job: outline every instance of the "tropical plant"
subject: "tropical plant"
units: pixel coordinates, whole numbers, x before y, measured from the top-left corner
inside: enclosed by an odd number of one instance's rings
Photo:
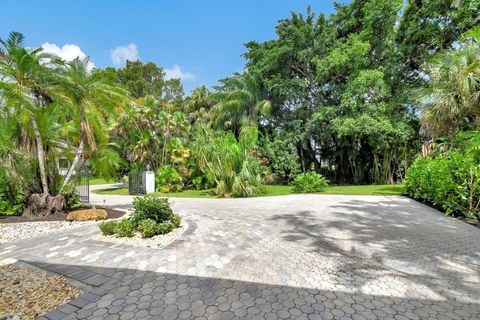
[[[422,108],[422,128],[425,133],[433,136],[446,135],[452,139],[461,128],[469,128],[480,129],[480,40],[468,37],[461,41],[458,48],[439,53],[426,65],[425,72],[429,78],[429,83],[427,87],[419,91],[419,102]]]
[[[296,176],[293,182],[294,187],[293,188],[293,192],[298,193],[308,193],[321,192],[325,190],[328,186],[328,180],[320,174],[311,171],[309,172],[303,173]]]
[[[159,168],[156,173],[155,178],[155,184],[157,191],[169,193],[167,192],[178,192],[183,189],[183,185],[182,178],[175,169],[175,168],[169,165],[166,165]]]
[[[199,167],[209,179],[211,179],[216,184],[216,192],[219,196],[226,197],[230,196],[237,197],[251,197],[263,193],[264,189],[261,183],[261,172],[257,157],[257,151],[258,131],[255,127],[243,126],[238,140],[232,132],[228,132],[216,131],[207,125],[202,124],[198,124],[195,133],[196,139],[193,143],[193,148]]]
[[[3,98],[1,127],[7,131],[7,138],[1,139],[0,156],[2,166],[6,168],[10,179],[17,181],[22,188],[25,195],[24,216],[42,216],[63,210],[65,205],[64,190],[70,182],[74,172],[78,170],[102,144],[106,145],[108,141],[104,124],[113,107],[120,107],[127,98],[123,90],[89,74],[86,69],[87,61],[76,60],[66,64],[57,57],[43,53],[41,49],[28,49],[23,46],[23,37],[20,33],[12,32],[7,40],[0,40],[0,90]],[[17,169],[15,158],[26,158],[30,164],[38,169],[33,181],[39,180],[39,186],[26,180]],[[71,165],[64,179],[59,179],[55,162],[60,155],[71,157]]]
[[[247,73],[222,80],[223,81],[223,87],[219,88],[221,90],[215,95],[218,102],[212,109],[215,123],[222,125],[225,128],[229,128],[238,133],[241,125],[246,122],[250,126],[256,126],[260,115],[269,116],[271,111],[271,102],[265,99],[260,79],[252,74]]]

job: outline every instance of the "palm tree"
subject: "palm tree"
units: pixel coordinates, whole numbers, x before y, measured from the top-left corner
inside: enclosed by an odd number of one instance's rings
[[[454,49],[438,55],[434,59],[427,67],[426,72],[430,80],[429,86],[420,92],[420,103],[422,106],[422,128],[425,133],[432,135],[446,135],[453,137],[462,126],[473,122],[477,129],[480,129],[480,41],[470,38],[465,40],[460,45],[458,49]]]
[[[7,40],[0,39],[0,89],[5,100],[5,106],[15,108],[16,117],[21,123],[24,128],[24,137],[35,141],[43,195],[48,195],[49,191],[45,161],[44,147],[39,127],[36,118],[36,113],[40,112],[43,107],[51,102],[54,94],[52,83],[53,73],[49,72],[46,67],[41,61],[47,59],[53,64],[57,62],[55,58],[42,52],[42,49],[29,50],[23,47],[23,42],[24,38],[22,34],[17,32],[12,32]]]
[[[124,91],[87,73],[85,67],[86,61],[76,60],[67,64],[57,57],[43,53],[41,48],[31,50],[23,47],[23,37],[20,33],[12,32],[7,40],[0,40],[0,93],[3,99],[2,117],[16,124],[15,125],[4,123],[3,129],[16,127],[15,135],[7,135],[11,141],[1,141],[0,152],[1,163],[7,170],[12,178],[19,181],[23,180],[25,199],[24,216],[44,216],[64,209],[65,199],[62,193],[77,169],[82,156],[86,159],[96,150],[99,141],[103,147],[108,139],[106,132],[105,118],[117,114],[111,109],[124,103],[126,95]],[[30,159],[38,165],[41,187],[39,193],[37,188],[17,171],[14,160],[19,157]],[[56,195],[50,195],[55,192],[56,170],[55,162],[59,153],[67,154],[73,151],[75,155],[68,173]],[[19,142],[16,148],[11,146],[15,141]]]
[[[69,113],[69,117],[75,129],[71,138],[78,142],[74,158],[66,175],[59,192],[61,195],[70,181],[72,176],[78,169],[82,155],[85,161],[98,149],[97,142],[102,143],[103,148],[106,148],[105,144],[108,140],[107,133],[107,122],[110,117],[120,111],[121,106],[127,104],[129,98],[126,90],[104,79],[90,75],[87,70],[89,59],[76,59],[66,64],[66,70],[63,74],[60,85],[62,88],[63,98],[62,102],[66,105],[65,112]]]
[[[212,109],[213,115],[217,124],[221,124],[225,127],[231,127],[235,133],[240,127],[242,122],[246,120],[249,126],[257,125],[260,115],[269,116],[272,108],[269,100],[265,99],[261,84],[259,78],[249,73],[241,75],[237,75],[231,78],[224,79],[224,87],[221,92],[217,93],[217,98],[219,102]]]

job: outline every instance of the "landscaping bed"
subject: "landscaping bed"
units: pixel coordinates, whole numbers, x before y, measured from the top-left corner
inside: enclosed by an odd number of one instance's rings
[[[70,210],[68,212],[52,214],[45,217],[34,218],[30,218],[22,216],[0,216],[0,224],[5,223],[15,223],[30,222],[53,221],[67,221],[66,218],[69,212],[81,210],[90,209],[90,206],[81,206],[81,207]],[[116,219],[122,217],[125,213],[124,211],[116,210],[104,207],[98,206],[97,205],[96,209],[103,209],[107,211],[108,215],[108,219]]]
[[[66,220],[68,213],[58,213],[36,219],[19,216],[0,216],[0,244],[12,241],[19,240],[61,231],[84,225],[97,223],[94,221],[68,221]],[[121,217],[126,213],[123,211],[115,210],[108,208],[102,208],[108,213],[108,219],[116,219]],[[83,210],[90,207],[84,206],[71,211]]]
[[[54,276],[41,272],[19,267],[13,264],[0,265],[0,319],[18,319],[27,320],[36,318],[56,309],[67,302],[76,298],[82,294],[80,290],[68,284],[64,277],[56,275]]]
[[[147,195],[143,196],[138,196],[133,199],[133,210],[131,215],[127,218],[114,221],[106,221],[99,224],[102,235],[94,236],[95,240],[108,241],[137,246],[142,246],[158,248],[165,246],[172,241],[186,229],[181,217],[174,213],[167,199],[152,195]]]
[[[134,232],[134,235],[131,237],[118,237],[114,235],[97,235],[92,238],[95,240],[104,241],[122,244],[134,246],[139,247],[162,248],[166,246],[175,240],[179,236],[188,228],[186,224],[182,222],[182,225],[178,228],[173,229],[170,233],[164,234],[156,235],[150,238],[143,238],[140,232]]]

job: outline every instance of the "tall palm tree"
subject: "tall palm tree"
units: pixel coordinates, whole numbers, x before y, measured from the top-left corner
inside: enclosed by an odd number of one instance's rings
[[[212,109],[213,115],[216,123],[221,124],[225,127],[230,127],[236,132],[240,127],[242,122],[247,121],[248,126],[257,125],[260,115],[269,116],[272,108],[270,101],[266,99],[262,87],[260,80],[255,75],[248,73],[241,75],[237,75],[224,81],[224,86],[223,91],[217,93],[217,98],[219,102]]]
[[[463,41],[457,49],[453,49],[438,55],[434,59],[426,68],[426,72],[430,80],[429,86],[420,92],[420,102],[422,106],[422,128],[425,133],[432,135],[446,135],[453,137],[460,128],[473,120],[477,130],[480,129],[480,39],[469,38]]]
[[[14,165],[15,155],[29,156],[35,153],[41,184],[41,193],[29,182],[24,183],[25,202],[24,215],[31,216],[41,216],[63,210],[65,203],[63,192],[80,162],[81,157],[88,158],[97,148],[100,142],[103,146],[108,139],[106,132],[105,118],[117,114],[112,109],[121,105],[126,100],[126,92],[86,72],[86,61],[76,60],[70,63],[65,63],[55,56],[44,53],[41,48],[32,50],[23,47],[23,37],[20,33],[12,32],[7,40],[0,40],[0,91],[3,101],[1,113],[16,123],[17,134],[9,137],[20,142],[16,148],[8,148],[8,143],[1,143],[0,152],[1,164],[6,167],[13,179],[20,180],[21,176]],[[52,196],[55,192],[56,168],[55,162],[59,153],[72,153],[76,154],[58,193]]]
[[[43,195],[49,195],[49,189],[47,179],[47,172],[45,164],[45,156],[44,147],[39,126],[36,119],[36,113],[41,112],[41,109],[51,102],[52,98],[55,94],[53,87],[54,73],[50,72],[45,65],[40,61],[48,59],[52,65],[58,62],[56,58],[42,52],[42,48],[30,50],[23,47],[23,42],[24,38],[22,34],[17,32],[12,32],[6,40],[0,39],[0,89],[4,98],[6,107],[14,108],[18,120],[24,129],[24,138],[35,141],[36,150]]]
[[[112,83],[107,80],[92,75],[87,71],[88,59],[79,59],[77,58],[65,65],[65,69],[59,85],[62,89],[63,97],[62,102],[66,106],[65,111],[69,116],[75,130],[70,138],[78,142],[74,158],[67,173],[60,189],[59,193],[63,192],[70,181],[73,174],[78,169],[81,158],[88,159],[98,148],[97,144],[108,142],[107,131],[107,123],[108,119],[120,111],[122,106],[127,104],[129,98],[126,90],[117,85]]]

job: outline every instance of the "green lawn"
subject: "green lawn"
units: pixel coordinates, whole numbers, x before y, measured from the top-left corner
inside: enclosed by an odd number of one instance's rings
[[[107,184],[115,183],[115,181],[113,180],[108,180],[104,178],[98,177],[92,177],[89,179],[90,185],[94,185]]]
[[[354,195],[401,195],[403,191],[403,184],[397,184],[395,185],[359,185],[337,186],[332,186],[323,192],[317,194]],[[154,194],[163,197],[197,198],[218,198],[214,195],[209,194],[209,190],[184,190],[184,191],[173,193],[165,193],[157,192]],[[291,193],[292,187],[284,185],[279,185],[275,186],[266,186],[267,192],[260,196],[276,196],[293,194]],[[128,189],[124,188],[120,189],[109,189],[91,191],[98,194],[113,195],[128,195]]]

